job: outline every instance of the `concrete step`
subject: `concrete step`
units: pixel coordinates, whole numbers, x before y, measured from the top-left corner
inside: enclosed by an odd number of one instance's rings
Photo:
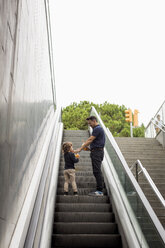
[[[145,151],[152,150],[150,151],[154,150],[158,151],[163,152],[165,151],[163,147],[156,145],[145,145],[137,144],[131,145],[127,144],[127,146],[124,144],[117,144],[121,147],[120,148],[123,152],[128,151],[128,150],[132,152],[133,151],[141,151],[141,150]]]
[[[88,247],[93,248],[121,248],[122,246],[121,242],[121,238],[119,234],[75,234],[54,234],[53,237],[52,247],[65,247],[69,248],[73,247],[80,248]]]
[[[145,150],[141,151],[143,150],[139,151],[141,150],[137,151],[132,151],[128,150],[130,151],[122,151],[122,152],[125,158],[126,157],[130,157],[128,158],[134,157],[132,158],[139,156],[142,158],[148,158],[148,156],[151,160],[152,156],[154,158],[158,158],[165,159],[165,152],[156,151],[152,150],[144,151]]]
[[[163,184],[164,183],[165,185],[165,178],[161,178],[157,176],[159,175],[155,174],[156,175],[152,176],[152,179],[155,184],[159,184],[157,183]],[[139,181],[139,184],[147,182],[145,183],[148,183],[146,179],[147,178],[139,178],[138,183]]]
[[[137,138],[115,138],[115,139],[129,166],[132,166],[137,159],[139,159],[143,165],[147,170],[149,174],[153,180],[161,194],[165,199],[165,150],[156,139]],[[165,210],[161,208],[163,207],[162,206],[160,202],[151,188],[151,187],[142,174],[140,175],[139,176],[139,183],[145,195],[146,196],[162,224],[163,226],[164,224],[164,220]],[[135,170],[133,170],[134,174]]]
[[[161,158],[157,159],[159,158],[154,159],[156,158],[151,159],[149,158],[141,158],[139,154],[139,156],[135,158],[131,157],[133,158],[128,157],[126,158],[125,156],[125,158],[127,162],[127,163],[132,164],[133,164],[139,159],[144,167],[148,165],[151,165],[155,167],[155,169],[157,165],[165,165],[165,160]]]
[[[140,183],[140,186],[145,189],[149,189],[152,187],[147,183]],[[161,189],[165,190],[165,182],[163,183],[158,183],[156,184],[159,189]]]
[[[137,143],[144,144],[149,144],[147,145],[153,144],[160,145],[160,143],[154,138],[150,138],[136,137],[138,138],[134,137],[135,138],[127,137],[115,137],[116,142],[119,144],[128,144],[126,145],[130,144],[128,145],[133,144],[139,144]]]
[[[61,222],[57,222],[59,223],[54,223],[53,229],[54,227],[54,233],[61,234],[61,233],[66,234],[113,234],[117,233],[118,229],[117,228],[117,224],[115,223],[108,223],[102,222],[104,223],[92,222],[76,222],[78,223],[72,222],[67,222],[69,223]]]
[[[149,189],[142,188],[142,189],[144,193],[147,198],[150,197],[154,197],[155,195],[155,194],[152,189],[147,188]],[[163,189],[159,189],[159,191],[163,198],[165,198],[165,189],[161,190]]]
[[[108,212],[112,211],[112,207],[111,204],[107,203],[102,203],[98,204],[92,203],[69,203],[71,204],[65,203],[57,203],[56,206],[56,211],[61,212]]]

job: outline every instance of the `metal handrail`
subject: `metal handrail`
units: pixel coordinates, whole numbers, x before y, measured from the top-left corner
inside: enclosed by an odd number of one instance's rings
[[[162,108],[165,103],[165,101],[164,101],[158,110],[153,118],[152,117],[148,124],[146,128],[147,129],[148,128],[150,124],[152,119],[156,119],[155,118],[158,114]]]
[[[150,122],[151,123],[158,127],[161,131],[165,132],[165,125],[163,124],[159,121],[153,118],[152,118]],[[162,129],[162,127],[163,127],[163,128]]]
[[[145,196],[142,190],[134,177],[125,160],[125,159],[114,138],[110,131],[106,128],[104,124],[94,107],[92,107],[92,110],[95,114],[97,118],[99,123],[100,123],[108,137],[117,155],[120,160],[123,167],[126,173],[132,184],[136,190],[137,193],[142,202],[145,207],[148,214],[152,220],[160,236],[164,243],[165,243],[165,233],[164,229],[155,213],[154,212],[149,202]],[[137,225],[135,225],[136,230],[134,230],[140,242],[141,238],[141,234],[138,229],[138,227],[136,228]],[[125,200],[123,196],[121,192],[121,196],[125,206],[129,206],[128,205],[125,201]],[[128,216],[130,214],[129,210],[128,212]],[[133,216],[129,216],[131,220],[131,218]],[[132,223],[134,223],[133,220],[132,218]],[[118,181],[118,185],[120,184]],[[109,158],[111,161],[110,157]]]
[[[143,166],[140,160],[137,160],[132,166],[130,169],[133,170],[134,167],[136,167],[136,179],[138,182],[138,177],[141,172],[143,172],[144,175],[150,185],[155,193],[157,197],[163,206],[164,208],[165,206],[165,200],[156,186],[152,179],[147,171]],[[138,173],[138,166],[139,166],[141,170]]]

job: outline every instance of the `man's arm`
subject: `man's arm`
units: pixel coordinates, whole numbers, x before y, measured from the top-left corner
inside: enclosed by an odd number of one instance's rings
[[[79,152],[85,148],[86,147],[90,145],[96,137],[94,136],[90,136],[82,145],[81,147],[73,151],[76,153]]]

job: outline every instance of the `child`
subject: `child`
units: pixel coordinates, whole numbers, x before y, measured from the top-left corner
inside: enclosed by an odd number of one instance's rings
[[[79,157],[80,157],[77,153],[75,156],[74,151],[71,142],[64,142],[62,148],[63,148],[65,164],[64,173],[65,182],[64,185],[64,195],[68,195],[68,190],[69,182],[71,182],[74,194],[76,196],[78,195],[76,182],[75,179],[75,170],[74,163],[80,162],[79,161]]]

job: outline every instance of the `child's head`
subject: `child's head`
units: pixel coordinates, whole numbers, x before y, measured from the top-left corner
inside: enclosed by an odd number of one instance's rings
[[[72,147],[72,143],[70,142],[64,142],[62,146],[62,149],[64,153],[65,153],[69,152],[73,150]]]

